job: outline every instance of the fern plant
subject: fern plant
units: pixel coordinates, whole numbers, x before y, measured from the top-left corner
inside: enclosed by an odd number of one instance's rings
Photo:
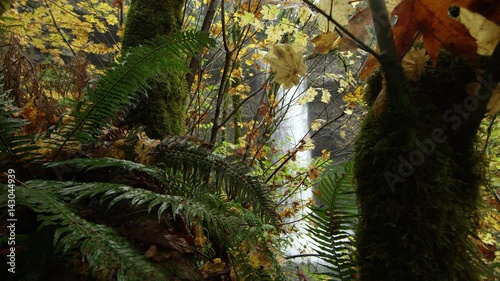
[[[258,244],[263,233],[276,231],[274,227],[263,221],[258,213],[242,206],[242,202],[252,202],[247,193],[232,200],[221,190],[212,194],[208,188],[213,185],[200,184],[196,185],[196,175],[200,173],[192,162],[191,174],[173,170],[167,167],[148,166],[130,161],[110,158],[88,159],[77,158],[69,160],[44,164],[48,168],[73,167],[75,173],[81,176],[87,173],[111,173],[117,178],[127,175],[138,174],[147,182],[156,182],[157,190],[153,191],[125,184],[113,183],[113,178],[106,182],[34,180],[25,182],[17,194],[18,204],[32,209],[37,215],[42,227],[50,226],[54,228],[54,239],[56,250],[63,255],[75,250],[80,251],[95,276],[100,276],[101,280],[106,280],[110,276],[116,276],[120,280],[145,280],[139,268],[128,264],[135,260],[146,262],[139,252],[111,227],[86,220],[78,210],[85,207],[88,202],[97,202],[107,207],[107,216],[113,217],[113,209],[117,209],[114,213],[133,213],[139,211],[144,211],[154,216],[159,221],[171,216],[182,220],[189,230],[196,224],[201,224],[205,228],[209,238],[214,239],[225,249],[237,249],[245,241],[246,245]],[[219,182],[226,182],[234,189],[236,183],[229,180],[237,175],[242,181],[238,184],[247,185],[258,179],[248,177],[247,171],[232,162],[224,163],[224,159],[211,159],[205,162],[230,169],[216,177]],[[150,264],[146,269],[152,277],[164,278],[165,273]],[[240,264],[240,270],[251,271],[251,266],[247,260],[248,265]],[[264,217],[272,215],[269,209]],[[98,239],[106,239],[106,242],[99,242]],[[188,158],[192,158],[192,154],[186,154]],[[256,194],[266,194],[266,190],[262,192]],[[205,163],[200,160],[200,167]],[[177,271],[170,268],[171,273]],[[265,209],[263,206],[255,209]],[[198,152],[198,159],[202,158]]]
[[[354,232],[358,218],[358,211],[353,183],[352,163],[348,162],[341,171],[327,173],[322,177],[317,189],[317,199],[320,205],[318,206],[311,206],[310,222],[313,224],[307,227],[315,244],[314,247],[319,256],[326,271],[319,274],[329,276],[329,280],[355,280],[355,254],[353,246],[353,239]]]
[[[73,167],[66,171],[73,180],[69,181],[41,179],[23,182],[17,189],[17,203],[34,211],[42,229],[48,229],[52,233],[56,251],[60,255],[71,255],[78,251],[88,265],[94,279],[105,280],[115,278],[119,280],[167,280],[179,271],[176,267],[160,269],[149,261],[113,227],[109,220],[115,215],[148,214],[160,221],[176,220],[188,233],[194,225],[201,225],[204,233],[226,251],[238,249],[244,241],[249,245],[262,243],[263,232],[275,232],[276,216],[272,202],[270,189],[257,178],[251,175],[248,167],[238,159],[222,157],[204,146],[180,139],[168,138],[156,148],[154,166],[149,166],[130,161],[110,158],[90,159],[78,158],[66,161],[46,163],[44,168]],[[71,143],[84,144],[93,144],[105,128],[123,111],[133,105],[141,87],[147,87],[146,81],[163,71],[187,71],[184,58],[212,41],[202,33],[186,32],[168,40],[159,38],[147,46],[142,46],[132,49],[101,77],[96,87],[82,101],[71,101],[72,110],[67,117],[61,116],[58,122],[45,136],[55,154],[53,160]],[[32,150],[33,146],[25,148],[27,141],[32,141],[33,136],[19,137],[14,135],[27,123],[12,116],[15,112],[2,92],[0,105],[2,141],[3,148],[11,158],[5,161],[10,164],[24,153]],[[86,207],[96,203],[108,207],[97,221],[87,218],[85,213]],[[107,174],[112,170],[114,177],[90,182],[91,173]],[[124,178],[132,174],[140,175],[141,181],[134,179],[126,183],[117,179]],[[252,268],[250,262],[238,268],[249,272]],[[0,194],[8,190],[1,185]],[[0,202],[0,209],[5,208],[4,202]],[[41,173],[42,178],[48,174]]]
[[[117,184],[92,182],[92,183],[64,182],[65,188],[59,191],[58,195],[63,197],[70,196],[77,201],[86,198],[98,197],[101,202],[109,201],[107,206],[111,207],[120,201],[127,200],[131,201],[131,207],[147,206],[148,213],[155,210],[158,220],[168,210],[172,210],[174,216],[181,213],[188,226],[195,220],[201,221],[207,228],[209,232],[221,237],[225,235],[236,235],[239,221],[228,215],[230,208],[235,206],[234,202],[224,201],[221,197],[205,192],[194,192],[188,195],[182,190],[192,188],[180,177],[173,175],[168,175],[166,171],[153,166],[148,166],[130,161],[110,158],[90,159],[75,159],[59,162],[46,164],[47,167],[56,167],[64,165],[74,166],[80,171],[91,171],[99,169],[119,168],[121,172],[115,169],[114,174],[127,173],[144,173],[161,183],[170,190],[169,194],[159,194],[155,192],[125,185]],[[57,184],[57,182],[51,182],[43,181],[43,185]]]
[[[41,222],[40,227],[55,226],[54,240],[56,251],[66,254],[78,247],[94,273],[101,278],[116,276],[117,280],[167,280],[165,274],[155,267],[142,255],[136,250],[122,237],[111,228],[106,226],[90,222],[82,218],[72,210],[70,206],[54,196],[66,187],[70,187],[74,183],[68,182],[35,181],[27,182],[25,186],[16,188],[17,205],[28,207],[37,213]],[[6,193],[7,187],[2,184],[2,193]]]
[[[89,92],[83,100],[71,102],[73,109],[64,123],[62,116],[56,126],[51,132],[51,145],[57,151],[54,157],[54,160],[67,144],[73,142],[87,143],[92,142],[109,123],[116,118],[119,113],[127,110],[139,96],[141,87],[147,87],[147,80],[164,72],[181,72],[186,73],[188,69],[185,61],[188,55],[195,55],[200,48],[210,45],[212,41],[206,33],[200,32],[183,32],[168,38],[159,37],[146,45],[130,49],[126,54],[120,57],[115,65],[107,70],[97,84],[96,88]]]
[[[208,188],[215,192],[223,192],[231,199],[236,199],[242,203],[251,205],[256,212],[262,215],[268,222],[275,223],[274,219],[276,218],[275,206],[272,200],[271,191],[258,177],[252,175],[248,165],[236,157],[227,157],[214,153],[204,145],[194,145],[190,142],[177,138],[167,138],[157,147],[156,158],[156,163],[166,165],[174,174],[179,171],[185,176],[193,175],[193,180],[204,185]]]

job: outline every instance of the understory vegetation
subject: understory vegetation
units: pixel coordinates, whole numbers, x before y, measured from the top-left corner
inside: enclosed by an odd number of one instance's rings
[[[457,0],[335,1],[230,1],[168,0],[159,5],[152,0],[78,1],[32,0],[0,1],[0,250],[2,275],[9,280],[369,280],[476,280],[493,281],[500,273],[500,122],[497,117],[499,109],[500,9],[494,2]]]

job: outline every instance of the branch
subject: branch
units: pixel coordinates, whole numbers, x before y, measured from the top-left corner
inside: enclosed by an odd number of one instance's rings
[[[479,104],[478,109],[474,111],[469,118],[466,123],[467,128],[463,129],[468,132],[468,128],[474,128],[478,127],[484,117],[486,113],[488,103],[495,89],[498,85],[500,81],[500,64],[498,63],[500,60],[500,43],[497,43],[496,47],[493,53],[489,59],[485,68],[484,74],[479,77],[479,81],[481,86],[476,94]]]
[[[274,171],[267,178],[267,179],[263,182],[267,184],[276,174],[290,159],[292,159],[295,154],[302,148],[303,144],[303,139],[300,143],[294,150],[290,151],[288,155]],[[347,114],[343,111],[340,115],[324,124],[323,128],[324,127],[338,120]],[[311,140],[321,130],[318,130],[310,136]]]
[[[64,41],[67,45],[71,51],[74,57],[76,57],[77,56],[71,45],[62,32],[62,31],[59,27],[55,18],[47,1],[48,0],[44,0],[45,3],[47,7],[51,17],[54,25]]]
[[[214,18],[216,6],[218,5],[218,0],[211,0],[206,13],[204,20],[202,24],[201,31],[204,32],[209,33],[210,27],[212,23],[213,18]],[[188,72],[186,76],[187,84],[187,88],[190,89],[194,81],[195,74],[198,70],[200,66],[200,60],[201,52],[200,52],[195,56],[193,56],[190,62],[189,68],[191,72]]]
[[[321,255],[317,254],[297,254],[299,255],[294,255],[283,257],[288,260],[289,259],[301,258],[306,257],[318,257]]]
[[[377,58],[381,65],[387,84],[387,97],[392,99],[398,102],[400,107],[408,104],[409,100],[406,94],[404,86],[404,75],[399,56],[395,44],[389,18],[384,0],[369,0],[369,4],[372,14],[378,44],[380,51],[380,56]]]

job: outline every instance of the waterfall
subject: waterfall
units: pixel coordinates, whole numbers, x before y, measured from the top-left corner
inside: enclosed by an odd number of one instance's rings
[[[279,105],[284,114],[282,117],[282,121],[279,125],[276,134],[275,133],[277,143],[282,149],[284,151],[293,150],[302,138],[307,134],[309,129],[308,106],[306,105],[301,105],[297,104],[297,99],[303,95],[307,89],[307,85],[305,81],[301,81],[299,85],[295,86],[288,90],[284,90],[281,86],[278,92],[278,99],[281,103]],[[303,165],[307,165],[311,158],[311,151],[302,151],[297,153],[297,161]]]
[[[307,134],[309,130],[308,105],[298,105],[297,100],[304,94],[308,86],[305,80],[302,80],[300,84],[288,90],[280,88],[278,93],[278,97],[280,109],[284,112],[283,119],[279,125],[275,134],[275,138],[276,142],[281,148],[284,153],[295,148],[299,143]],[[293,239],[292,246],[286,250],[286,255],[291,256],[302,254],[302,252],[309,253],[314,253],[310,246],[312,245],[312,241],[307,235],[307,222],[301,219],[309,213],[309,209],[305,208],[298,213],[295,217],[289,219],[288,223],[296,221],[295,226],[298,232],[286,236]],[[290,205],[294,201],[304,202],[313,196],[312,189],[308,189],[300,192],[293,197],[282,203],[285,205]],[[302,167],[308,167],[311,159],[311,150],[303,151],[297,153],[295,162]],[[292,261],[297,262],[311,262],[316,259],[305,258],[307,259],[300,258]]]

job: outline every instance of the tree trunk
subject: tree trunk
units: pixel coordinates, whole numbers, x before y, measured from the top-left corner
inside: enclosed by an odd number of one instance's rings
[[[374,19],[381,53],[381,64],[386,81],[382,82],[382,74],[372,77],[367,88],[366,103],[372,107],[364,121],[356,142],[355,171],[360,217],[356,236],[361,281],[382,281],[386,280],[425,281],[459,280],[468,281],[480,280],[481,261],[470,239],[477,226],[477,203],[480,197],[479,186],[482,179],[481,158],[474,145],[476,135],[488,101],[483,89],[493,89],[488,73],[496,73],[498,66],[486,67],[486,81],[475,97],[465,91],[467,84],[476,80],[474,70],[462,60],[448,53],[442,53],[436,66],[427,70],[418,82],[405,82],[401,75],[400,65],[394,49],[387,15]],[[386,9],[381,0],[370,0],[373,15],[380,15]],[[493,63],[497,58],[498,54],[498,53],[491,58]]]
[[[163,76],[148,82],[150,87],[146,90],[147,94],[144,100],[140,101],[139,105],[130,111],[126,118],[125,122],[132,127],[145,126],[145,130],[148,135],[153,138],[163,138],[168,135],[174,134],[175,135],[182,133],[184,127],[185,113],[185,102],[187,95],[187,86],[184,74],[167,73]],[[182,24],[182,12],[184,5],[184,0],[132,0],[130,8],[127,16],[122,45],[122,52],[125,53],[129,48],[138,46],[142,44],[147,44],[148,40],[154,39],[159,36],[168,36],[181,30]]]
[[[356,143],[355,175],[357,182],[357,193],[360,210],[360,220],[357,235],[357,247],[359,255],[361,280],[403,280],[407,281],[478,280],[477,264],[471,253],[475,251],[471,246],[470,235],[475,230],[476,204],[479,198],[480,158],[473,147],[478,126],[465,126],[466,121],[457,105],[463,105],[468,95],[464,90],[466,84],[474,79],[474,72],[461,62],[449,62],[457,59],[448,57],[439,62],[435,72],[428,73],[419,81],[408,85],[409,96],[413,105],[403,108],[390,103],[380,117],[371,112],[364,122]],[[375,78],[371,86],[373,91],[381,81]]]

